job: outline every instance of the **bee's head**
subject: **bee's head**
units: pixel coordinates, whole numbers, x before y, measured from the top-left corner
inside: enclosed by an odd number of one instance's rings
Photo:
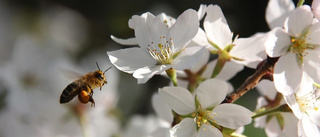
[[[109,70],[111,67],[110,67],[104,71],[104,72],[100,70],[100,68],[97,62],[96,63],[96,64],[98,68],[99,69],[94,72],[94,76],[103,84],[101,85],[107,84],[106,77],[105,76],[105,72]]]

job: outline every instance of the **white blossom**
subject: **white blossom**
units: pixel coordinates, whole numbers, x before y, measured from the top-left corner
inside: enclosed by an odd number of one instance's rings
[[[140,16],[133,16],[131,20],[135,33],[135,37],[140,47],[136,47],[124,49],[108,52],[109,58],[111,62],[120,70],[129,73],[133,73],[133,76],[138,79],[138,83],[144,83],[148,81],[152,76],[156,74],[160,74],[166,70],[172,68],[177,70],[181,70],[191,68],[203,55],[204,49],[197,47],[186,47],[189,42],[196,34],[198,30],[199,24],[197,12],[191,9],[189,9],[180,15],[172,27],[168,28],[167,24],[161,21],[161,20],[150,13],[146,13]]]
[[[234,104],[220,104],[224,99],[228,91],[228,84],[222,80],[214,79],[210,79],[201,83],[195,92],[197,94],[192,95],[189,91],[183,88],[179,87],[165,87],[159,90],[159,92],[162,97],[168,104],[172,110],[180,115],[184,116],[188,115],[189,117],[184,118],[176,127],[176,131],[175,135],[178,137],[191,137],[200,136],[204,137],[215,136],[222,137],[221,131],[215,126],[221,126],[233,129],[236,129],[251,122],[251,116],[252,112],[241,106]]]
[[[309,6],[304,5],[294,9],[287,19],[283,29],[278,27],[273,29],[267,36],[265,46],[267,54],[271,57],[280,57],[274,69],[274,80],[275,86],[277,90],[285,95],[288,95],[293,93],[297,90],[298,86],[301,81],[302,73],[305,72],[317,81],[320,81],[320,65],[318,60],[320,59],[319,53],[320,35],[320,23],[313,24],[313,15]]]
[[[314,81],[305,73],[304,72],[303,77],[303,78],[298,90],[294,93],[290,95],[285,95],[285,100],[295,115],[299,120],[298,125],[298,130],[299,136],[307,137],[320,136],[320,129],[319,131],[320,123],[320,110],[319,112],[320,102],[319,103],[320,96],[319,89],[315,88],[313,84]]]

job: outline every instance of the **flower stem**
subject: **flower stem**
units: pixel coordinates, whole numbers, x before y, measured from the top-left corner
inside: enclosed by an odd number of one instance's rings
[[[215,67],[211,76],[211,78],[215,78],[221,71],[227,61],[226,59],[222,58],[221,59],[219,55],[219,57]]]
[[[232,57],[229,55],[228,50],[221,50],[220,49],[219,54],[218,60],[211,76],[211,78],[214,78],[220,73],[224,66],[227,61],[231,61],[230,60]]]
[[[318,88],[320,88],[320,84],[319,83],[315,83],[314,81],[313,85]]]
[[[284,104],[276,108],[264,111],[260,113],[258,113],[252,116],[253,119],[256,118],[267,115],[269,115],[281,112],[292,112],[288,105],[286,104]]]
[[[297,4],[297,8],[298,7],[303,5],[305,1],[303,0],[299,0]]]
[[[171,80],[172,81],[174,86],[178,86],[177,81],[177,76],[175,70],[173,68],[169,68],[171,69],[166,70],[166,72],[168,76]]]

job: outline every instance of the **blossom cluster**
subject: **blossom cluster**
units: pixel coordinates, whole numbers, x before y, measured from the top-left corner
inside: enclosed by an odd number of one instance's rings
[[[241,129],[246,125],[251,123],[253,118],[256,127],[264,128],[268,136],[320,136],[319,90],[320,74],[320,38],[320,24],[319,20],[320,10],[320,0],[314,0],[311,7],[299,1],[296,8],[292,0],[270,0],[266,10],[266,20],[270,28],[270,32],[260,32],[248,38],[243,38],[238,35],[234,36],[221,9],[218,5],[200,5],[199,10],[188,9],[176,18],[170,16],[163,13],[157,15],[147,12],[141,15],[134,15],[128,22],[130,28],[134,30],[134,38],[124,39],[111,36],[114,41],[123,45],[138,45],[138,46],[107,52],[110,62],[121,71],[132,74],[139,84],[144,84],[155,75],[161,75],[169,78],[173,84],[159,89],[152,99],[154,109],[157,113],[167,124],[149,135],[156,137],[183,137],[236,136],[242,133]],[[262,95],[258,100],[257,108],[253,113],[245,107],[232,103],[255,86],[257,86]],[[227,81],[245,67],[258,70],[242,84],[243,89],[235,89]],[[263,74],[259,73],[267,69]],[[267,68],[264,66],[272,66]]]

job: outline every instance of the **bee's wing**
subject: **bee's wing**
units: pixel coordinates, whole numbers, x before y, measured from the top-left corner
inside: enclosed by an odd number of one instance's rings
[[[81,78],[82,75],[76,72],[69,69],[61,68],[60,69],[61,73],[69,80],[70,80],[70,82],[74,81]]]

